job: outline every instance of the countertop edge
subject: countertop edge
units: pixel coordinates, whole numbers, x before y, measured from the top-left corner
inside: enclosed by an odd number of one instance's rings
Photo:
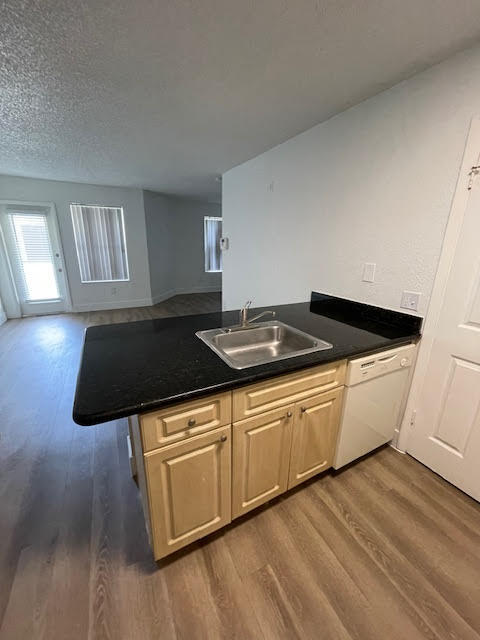
[[[295,357],[283,361],[287,364],[284,371],[273,374],[269,372],[260,371],[243,379],[230,380],[220,384],[201,388],[146,403],[130,406],[117,411],[111,411],[92,414],[85,414],[77,411],[74,403],[72,417],[75,423],[81,426],[91,426],[129,417],[129,416],[156,410],[179,403],[213,394],[231,390],[251,384],[297,371],[337,361],[348,360],[355,356],[373,354],[383,350],[418,341],[421,337],[421,332],[387,340],[376,347],[367,349],[353,348],[342,355],[337,354],[330,358],[326,357],[316,362],[300,363],[295,362]]]

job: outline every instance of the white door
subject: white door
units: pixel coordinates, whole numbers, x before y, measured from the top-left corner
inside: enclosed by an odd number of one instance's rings
[[[432,340],[423,378],[417,398],[415,424],[408,441],[407,449],[409,453],[474,498],[480,501],[480,175],[471,183],[471,190],[467,191],[465,180],[460,180],[456,198],[461,204],[457,230],[454,235],[448,231],[445,242],[451,255],[447,264],[440,265],[439,271],[445,269],[441,290],[436,286],[438,294],[438,319],[432,331]],[[432,306],[436,302],[432,295]]]
[[[53,207],[45,205],[9,203],[0,205],[0,223],[12,278],[15,288],[22,315],[37,315],[67,311],[69,306],[66,280],[58,231]]]

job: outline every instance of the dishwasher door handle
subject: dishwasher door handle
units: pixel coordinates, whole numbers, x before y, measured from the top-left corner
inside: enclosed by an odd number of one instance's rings
[[[397,353],[390,356],[387,356],[383,358],[380,358],[376,361],[380,363],[385,363],[393,361],[394,359],[398,357],[398,355]]]

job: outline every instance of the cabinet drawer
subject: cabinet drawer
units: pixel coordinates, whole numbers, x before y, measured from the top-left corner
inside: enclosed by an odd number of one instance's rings
[[[233,392],[233,421],[245,419],[276,408],[343,385],[345,377],[346,361],[339,361],[304,370],[247,386]]]
[[[152,450],[205,432],[231,423],[231,392],[227,392],[184,403],[161,410],[140,415],[140,425],[144,452]]]

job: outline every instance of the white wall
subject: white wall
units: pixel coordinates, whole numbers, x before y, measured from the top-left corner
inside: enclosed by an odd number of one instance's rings
[[[171,209],[171,198],[159,193],[144,190],[143,194],[144,200],[147,243],[152,299],[155,304],[175,294],[174,270],[175,271],[174,221]]]
[[[10,274],[10,267],[8,262],[4,245],[3,237],[0,236],[0,293],[2,297],[2,308],[7,318],[13,318],[20,317],[21,311],[14,286]]]
[[[225,174],[223,178],[223,234],[230,237],[230,250],[224,254],[223,293],[225,309],[236,308],[252,297],[256,306],[307,300],[312,289],[398,310],[403,289],[422,292],[419,314],[425,314],[433,282],[445,227],[471,117],[480,113],[480,47],[476,47],[426,71],[348,110]],[[362,265],[365,261],[377,263],[376,283],[362,283]]]
[[[53,202],[56,208],[64,254],[73,309],[77,311],[96,309],[119,308],[151,304],[150,277],[146,244],[145,219],[142,190],[134,189],[32,179],[7,176],[0,176],[0,199],[40,202]],[[106,205],[123,206],[124,210],[130,277],[130,282],[100,283],[81,284],[69,207],[72,202]]]
[[[144,190],[145,215],[149,260],[150,266],[152,297],[155,304],[175,294],[215,291],[221,291],[222,273],[206,273],[204,267],[204,216],[221,216],[221,206],[217,204],[205,203],[189,199],[168,196]]]
[[[7,318],[4,307],[2,301],[1,297],[0,299],[0,327],[5,321],[6,323]]]

